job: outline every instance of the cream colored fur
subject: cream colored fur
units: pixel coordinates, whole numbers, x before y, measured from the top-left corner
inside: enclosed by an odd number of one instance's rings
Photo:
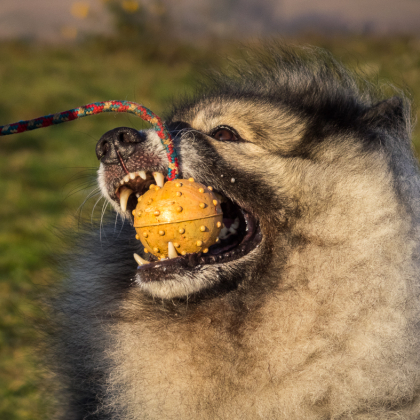
[[[379,419],[418,419],[420,411],[418,397],[420,381],[419,338],[418,327],[420,303],[418,285],[419,269],[417,260],[419,241],[415,218],[396,199],[387,165],[379,155],[358,162],[355,168],[344,155],[336,164],[342,167],[340,171],[327,164],[312,168],[296,176],[301,184],[298,191],[308,208],[308,214],[295,225],[295,233],[311,241],[311,245],[295,250],[289,257],[284,275],[273,293],[257,305],[242,310],[250,312],[249,320],[239,327],[240,335],[235,343],[229,335],[231,309],[229,299],[222,299],[214,309],[206,307],[186,324],[173,320],[163,325],[159,321],[147,320],[137,324],[118,325],[109,332],[113,342],[108,355],[113,367],[110,378],[111,391],[118,397],[112,402],[122,408],[126,419]],[[124,305],[123,311],[143,313],[135,291]],[[351,172],[361,166],[367,169],[356,176]]]
[[[262,201],[258,215],[263,233],[262,244],[240,260],[207,266],[198,274],[187,273],[171,280],[148,284],[142,283],[141,274],[133,274],[131,286],[111,293],[113,285],[123,280],[126,251],[122,242],[99,257],[104,264],[89,269],[89,273],[76,271],[65,294],[63,308],[74,336],[91,344],[94,356],[83,356],[83,369],[101,373],[98,418],[133,420],[271,420],[363,420],[420,419],[420,229],[420,176],[409,144],[410,126],[407,117],[395,128],[372,128],[379,137],[375,144],[349,131],[331,132],[312,147],[310,157],[291,153],[302,140],[310,122],[288,108],[267,102],[252,115],[252,100],[225,99],[221,93],[217,98],[206,98],[176,112],[171,120],[189,123],[193,131],[176,138],[184,175],[206,180],[241,205],[251,206]],[[230,124],[246,139],[246,143],[217,142],[208,135],[217,124]],[[203,141],[225,162],[213,168],[203,164]],[[238,279],[237,289],[211,294],[224,276]],[[263,140],[251,131],[264,117],[268,135]],[[374,100],[355,90],[366,110],[374,106]],[[84,253],[81,265],[89,267],[94,254]],[[115,254],[121,254],[121,262],[104,263]],[[244,176],[231,185],[226,181],[234,175]],[[255,198],[249,202],[235,188]],[[210,294],[197,298],[195,293],[208,290]],[[247,188],[247,178],[254,182],[251,193]],[[261,196],[261,191],[273,191],[269,197]]]

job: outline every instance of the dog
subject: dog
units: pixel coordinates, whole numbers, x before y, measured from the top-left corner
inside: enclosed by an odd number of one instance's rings
[[[225,227],[221,240],[204,253],[159,260],[144,252],[131,223],[137,200],[152,184],[163,185],[167,180],[167,156],[158,136],[153,130],[138,131],[124,126],[105,133],[95,148],[99,160],[98,181],[103,195],[123,220],[105,222],[103,229],[84,234],[66,268],[67,276],[53,302],[55,326],[54,359],[62,385],[63,419],[306,419],[420,419],[420,271],[419,252],[420,180],[417,162],[411,146],[410,103],[401,92],[389,98],[321,50],[307,48],[293,49],[278,45],[254,52],[227,73],[212,74],[193,96],[176,101],[165,118],[179,156],[181,176],[212,187],[221,200]],[[121,194],[123,187],[133,191],[132,195]],[[139,254],[140,267],[132,255]]]

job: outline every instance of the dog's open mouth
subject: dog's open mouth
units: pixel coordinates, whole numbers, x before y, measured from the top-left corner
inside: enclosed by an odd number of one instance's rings
[[[223,213],[223,227],[220,232],[218,242],[208,248],[207,253],[192,253],[181,256],[169,251],[169,257],[165,259],[160,259],[149,253],[139,252],[140,256],[135,257],[138,264],[138,270],[146,271],[153,269],[160,269],[165,272],[183,269],[201,269],[204,265],[213,264],[221,264],[235,260],[240,259],[258,246],[262,239],[260,227],[256,217],[218,191],[213,191],[219,196]],[[121,179],[116,179],[113,184],[111,198],[119,203],[122,211],[131,213],[136,207],[138,198],[148,190],[153,183],[162,188],[168,178],[161,172],[137,171],[129,173]]]

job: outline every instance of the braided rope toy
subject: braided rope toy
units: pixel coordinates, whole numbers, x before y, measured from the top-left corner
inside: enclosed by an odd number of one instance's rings
[[[173,180],[179,178],[179,168],[177,155],[173,144],[173,140],[167,128],[160,118],[147,108],[134,102],[126,101],[106,101],[88,104],[74,109],[29,120],[16,122],[8,125],[0,126],[0,136],[10,135],[58,124],[87,116],[108,112],[125,112],[133,114],[148,122],[157,133],[165,149],[168,159],[168,180]]]

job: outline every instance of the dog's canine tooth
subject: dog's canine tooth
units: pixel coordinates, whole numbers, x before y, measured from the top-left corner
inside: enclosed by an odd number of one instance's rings
[[[174,258],[176,258],[178,255],[176,250],[172,242],[168,242],[168,257],[169,259]]]
[[[149,261],[146,260],[139,256],[138,254],[134,253],[133,255],[135,260],[139,266],[147,264],[149,264]]]
[[[153,176],[156,182],[156,183],[159,187],[163,187],[164,185],[164,175],[162,173],[158,172],[153,172]]]
[[[139,176],[144,180],[146,180],[146,172],[142,170],[143,171],[138,171]]]
[[[127,175],[123,178],[124,182],[127,182],[125,183],[129,182],[130,178],[129,175]]]
[[[130,173],[129,175],[130,179],[134,180],[136,176],[136,174],[134,173]]]
[[[120,205],[122,212],[125,212],[127,208],[127,204],[129,196],[135,191],[123,186],[120,190]]]

